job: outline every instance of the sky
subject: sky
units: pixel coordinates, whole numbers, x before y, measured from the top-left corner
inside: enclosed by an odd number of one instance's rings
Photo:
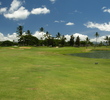
[[[80,36],[83,41],[86,37],[89,37],[91,41],[95,41],[95,33],[98,32],[100,36],[98,40],[101,41],[103,41],[105,37],[106,36],[110,36],[110,0],[0,0],[0,41],[9,40],[15,40],[17,39],[17,35],[16,31],[18,26],[20,25],[24,27],[24,31],[30,30],[34,36],[39,37],[37,38],[41,37],[42,34],[39,33],[39,29],[42,27],[44,28],[45,32],[47,31],[54,36],[59,32],[63,35],[69,39],[70,35],[79,36]]]

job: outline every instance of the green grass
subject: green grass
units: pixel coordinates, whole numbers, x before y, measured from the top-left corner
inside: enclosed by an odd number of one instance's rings
[[[31,49],[27,49],[16,47],[17,48],[11,47],[4,47],[0,48],[0,100],[110,100],[110,59],[98,59],[88,58],[78,57],[67,55],[66,54],[89,52],[93,47],[87,49],[85,48],[80,48],[68,47],[58,48],[36,47],[32,47]],[[107,49],[103,47],[104,48],[96,48],[97,50],[102,49]],[[98,62],[100,64],[95,65],[94,62]]]

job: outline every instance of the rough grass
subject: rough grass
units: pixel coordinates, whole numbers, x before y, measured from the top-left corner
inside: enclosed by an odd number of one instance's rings
[[[65,54],[76,53],[88,52],[93,48],[76,48],[70,47],[58,48],[36,47],[32,47],[28,49],[23,47],[24,48],[14,47],[6,47],[8,48],[3,47],[5,48],[0,48],[0,100],[110,100],[110,69],[110,60],[108,59],[95,59],[91,58],[75,57]],[[97,62],[100,64],[95,65],[95,62]],[[98,50],[103,48],[97,48]]]

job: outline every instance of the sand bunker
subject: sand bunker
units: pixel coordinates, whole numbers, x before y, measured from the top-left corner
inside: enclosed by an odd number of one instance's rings
[[[31,49],[31,47],[18,47],[21,49]]]

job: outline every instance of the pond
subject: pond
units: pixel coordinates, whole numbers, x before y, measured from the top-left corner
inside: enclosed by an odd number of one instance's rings
[[[106,51],[102,50],[104,51],[98,50],[97,51],[93,51],[89,53],[79,53],[71,54],[69,55],[75,56],[84,57],[91,58],[95,58],[106,59],[110,59],[110,51]]]

